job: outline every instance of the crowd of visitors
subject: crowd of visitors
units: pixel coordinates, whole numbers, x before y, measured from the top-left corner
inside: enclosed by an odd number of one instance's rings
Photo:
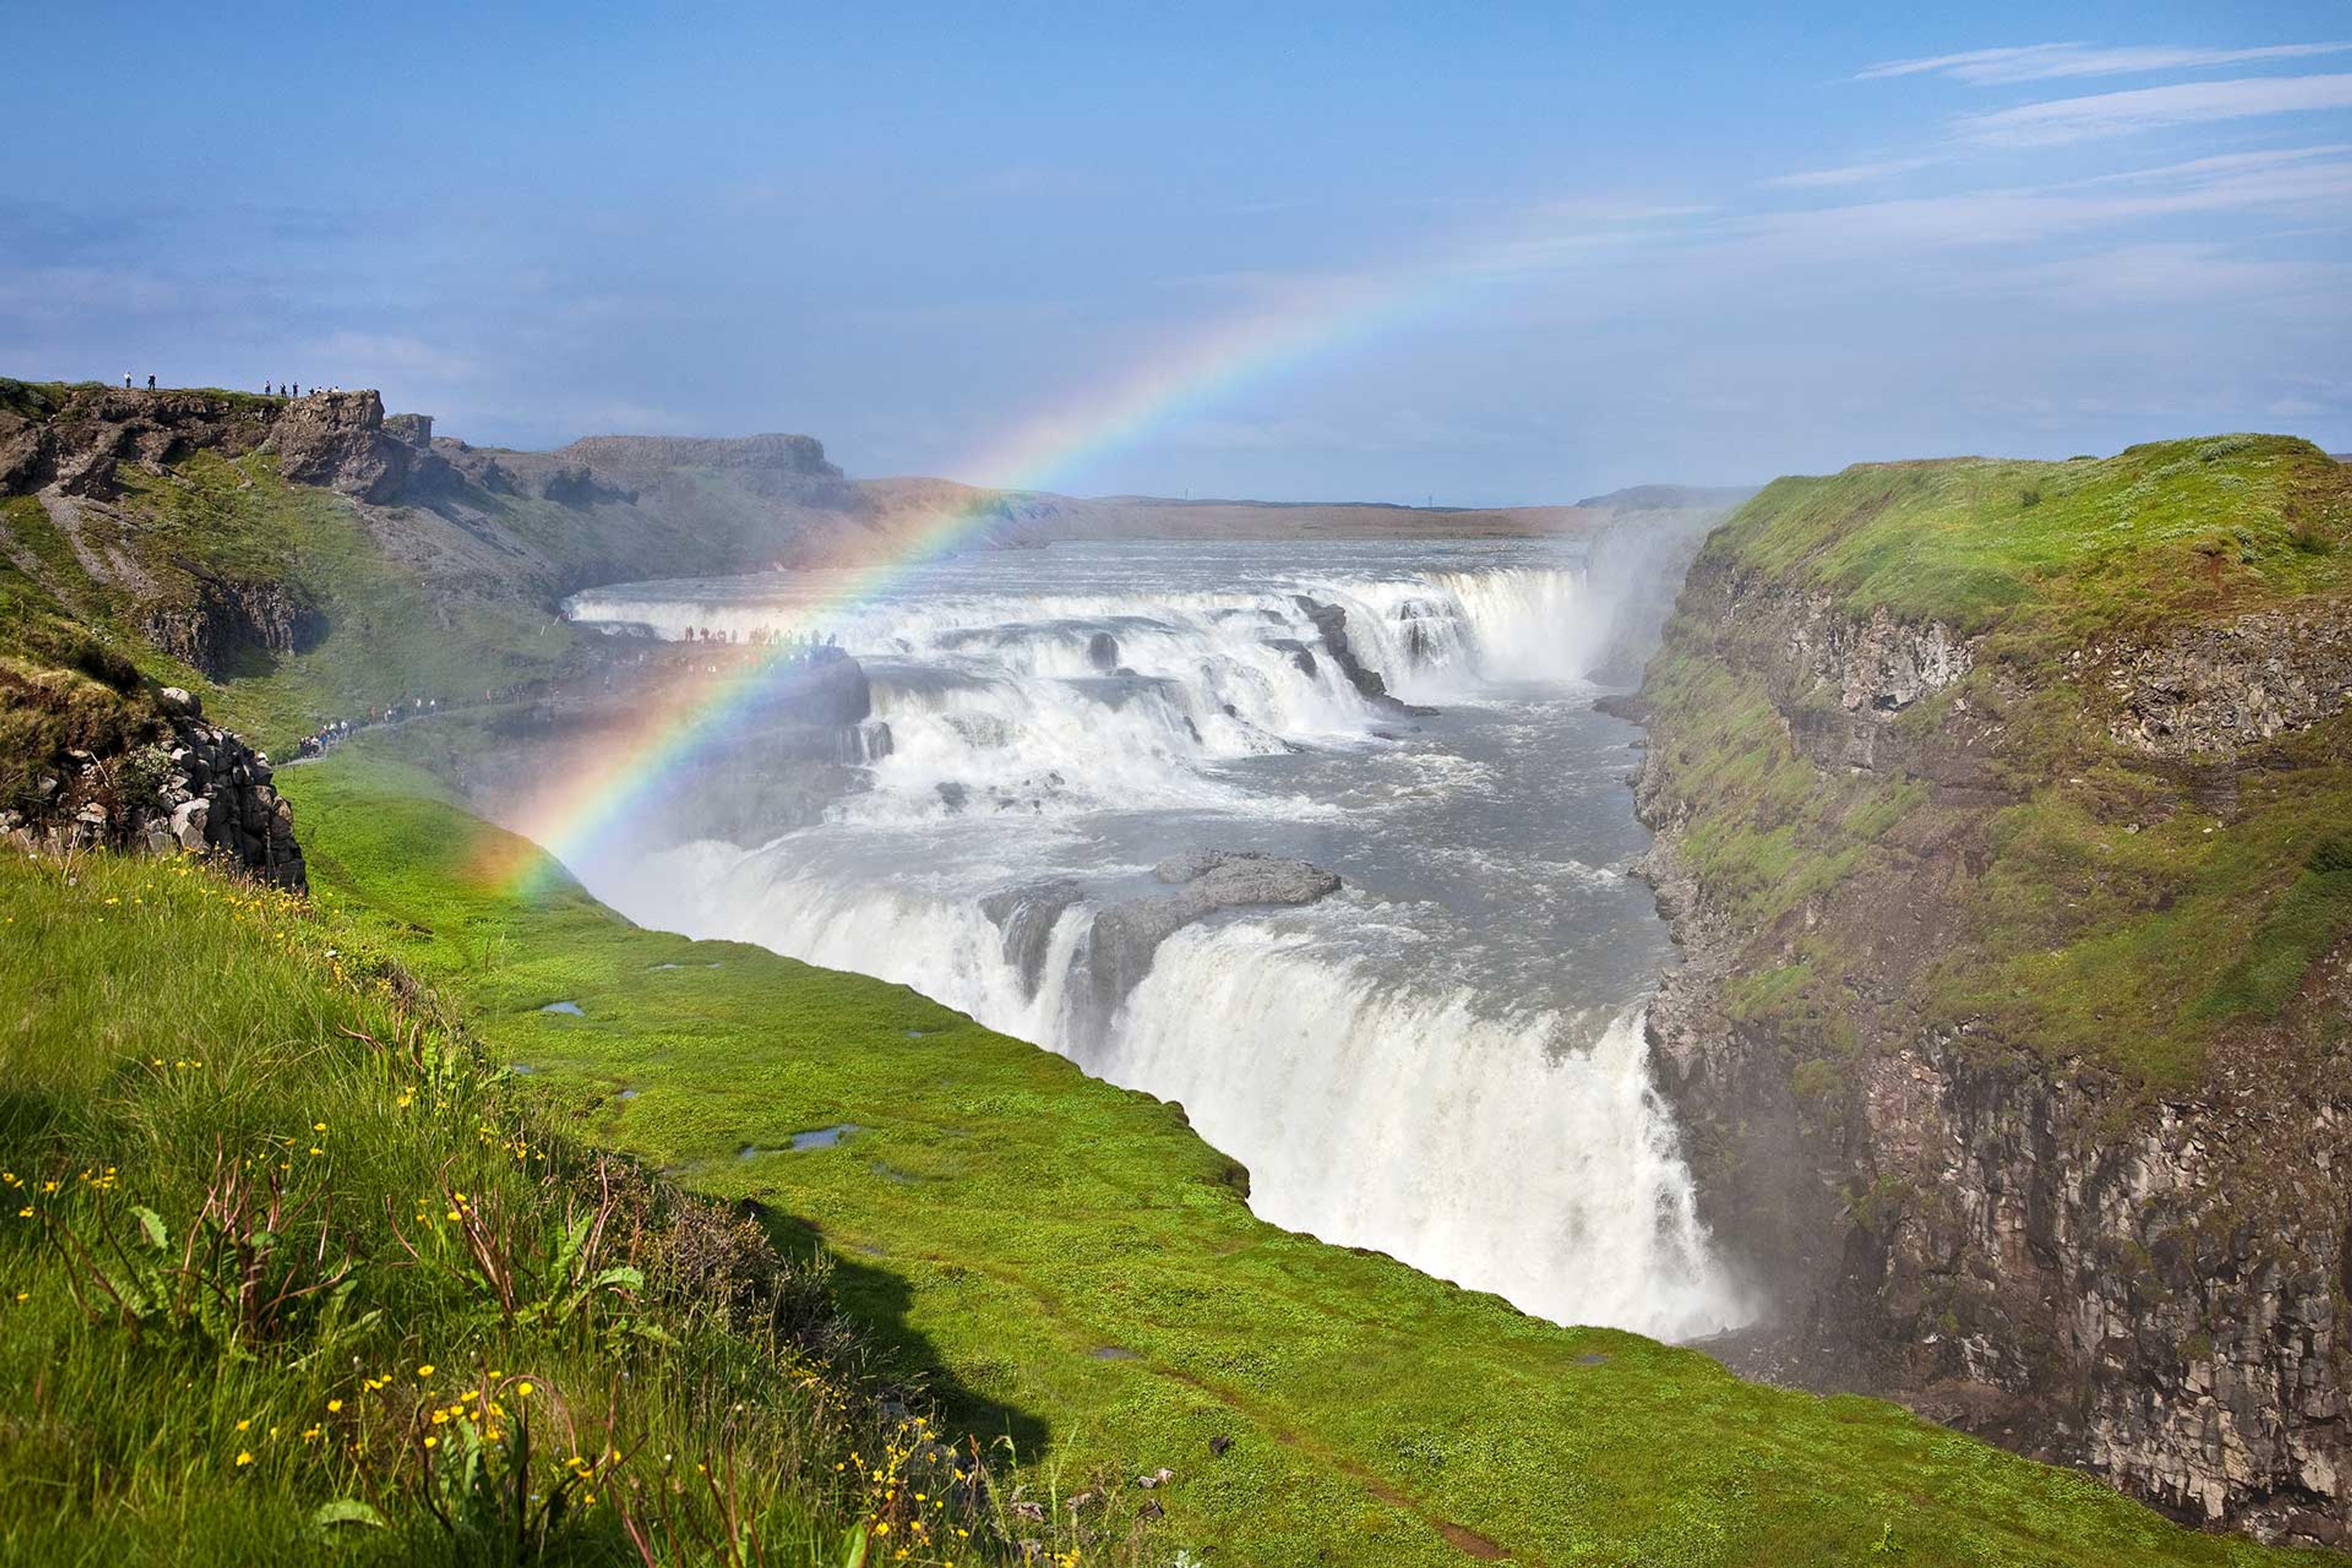
[[[786,649],[788,658],[809,663],[823,662],[828,658],[844,657],[835,634],[828,634],[820,640],[815,635],[766,627],[741,629],[689,626],[684,633],[684,641],[701,643],[738,644]]]
[[[336,719],[298,742],[297,759],[306,759],[323,755],[359,731],[374,726],[395,724],[409,719],[437,715],[446,705],[442,698],[415,696],[404,702],[363,710],[358,719]],[[518,700],[541,691],[550,684],[542,680],[486,689],[480,700],[485,705]]]

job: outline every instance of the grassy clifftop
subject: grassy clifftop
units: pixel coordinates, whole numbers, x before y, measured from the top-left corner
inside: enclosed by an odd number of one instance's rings
[[[2308,1035],[2297,1001],[2352,927],[2352,722],[2340,696],[2352,673],[2352,474],[2305,442],[2234,436],[2137,447],[2105,461],[1875,464],[1769,486],[1709,540],[1646,688],[1656,727],[1651,809],[1671,825],[1707,909],[1748,943],[1743,977],[1726,993],[1736,1017],[1812,1037],[1821,1084],[1862,1034],[1977,1023],[2011,1047],[2095,1065],[2160,1091],[2192,1089],[2218,1066]],[[1873,701],[1865,689],[1937,627],[1960,652],[1919,696]],[[2342,1035],[2318,1017],[2313,1049]]]
[[[1781,478],[1744,506],[1708,545],[1710,562],[1822,586],[1859,617],[1882,607],[1907,620],[1945,622],[1963,633],[2008,632],[1999,652],[2021,657],[2063,651],[2066,637],[2124,632],[2344,590],[2352,581],[2352,558],[2339,548],[2352,524],[2352,489],[2342,466],[2306,441],[2286,437],[2232,435],[2145,444],[2109,458],[2046,462],[1971,458],[1857,465],[1830,478]]]
[[[0,1561],[152,1563],[637,1561],[640,1533],[662,1560],[822,1564],[1020,1561],[1026,1539],[1073,1563],[1832,1563],[1883,1554],[1931,1565],[2320,1563],[2179,1529],[2079,1477],[2013,1458],[1868,1400],[1818,1400],[1739,1384],[1706,1357],[1615,1332],[1554,1329],[1391,1263],[1275,1230],[1248,1216],[1232,1170],[1165,1106],[1103,1084],[895,986],[631,927],[557,878],[528,900],[510,892],[538,852],[430,797],[423,782],[349,753],[299,774],[320,899],[310,906],[153,860],[0,861],[0,930],[35,962],[0,966],[0,1131],[10,1220],[0,1230]],[[994,1483],[977,1492],[931,1444],[938,1432],[986,1461]],[[833,1145],[793,1152],[791,1134],[850,1120],[858,1129]],[[761,1204],[765,1233],[682,1189]],[[928,1430],[877,1397],[886,1389],[940,1412]]]
[[[1150,1500],[1165,1510],[1152,1550],[1261,1563],[1447,1563],[1505,1551],[1520,1563],[1845,1563],[1882,1546],[1916,1563],[2101,1563],[2268,1560],[2246,1543],[2179,1531],[2082,1478],[2012,1458],[1873,1402],[1792,1395],[1738,1382],[1708,1358],[1609,1331],[1557,1329],[1394,1264],[1277,1230],[1249,1215],[1236,1169],[1193,1137],[1174,1108],[1113,1088],[898,987],[811,968],[756,949],[638,931],[562,882],[541,898],[513,892],[537,850],[450,807],[361,748],[289,778],[327,906],[452,996],[545,1107],[700,1193],[757,1202],[833,1259],[843,1300],[911,1369],[926,1369],[949,1418],[1078,1476],[1176,1473]],[[1091,1529],[1124,1525],[1142,1495],[1130,1490],[1109,1512],[1078,1514]],[[846,1127],[837,1142],[795,1149],[794,1134]]]

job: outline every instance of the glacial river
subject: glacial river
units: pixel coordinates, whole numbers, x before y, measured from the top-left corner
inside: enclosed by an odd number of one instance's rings
[[[1537,1315],[1689,1339],[1739,1322],[1745,1313],[1699,1226],[1671,1116],[1652,1088],[1641,1029],[1644,996],[1675,954],[1647,889],[1625,873],[1646,843],[1625,785],[1638,731],[1595,710],[1585,674],[1611,632],[1611,598],[1590,583],[1575,545],[1518,542],[1073,544],[940,562],[822,624],[866,668],[889,744],[810,826],[783,819],[770,840],[612,847],[573,868],[594,893],[641,923],[738,941],[903,983],[1118,1083],[1182,1102],[1200,1133],[1249,1167],[1253,1208],[1272,1223],[1390,1253],[1432,1274],[1497,1293]],[[1345,879],[1340,892],[1308,907],[1231,911],[1169,936],[1132,989],[1108,996],[1083,960],[1090,924],[1104,906],[1157,893],[1153,864],[1189,850],[1257,850],[1309,860]],[[573,601],[575,620],[659,634],[798,625],[834,585],[818,573],[601,588]],[[1353,659],[1422,714],[1364,695],[1326,637],[1338,607]]]

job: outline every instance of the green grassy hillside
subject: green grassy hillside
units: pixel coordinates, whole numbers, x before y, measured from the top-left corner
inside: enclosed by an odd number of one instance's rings
[[[28,1563],[635,1563],[640,1534],[668,1562],[715,1561],[736,1529],[755,1531],[771,1563],[855,1563],[856,1541],[943,1539],[928,1558],[963,1559],[959,1528],[992,1540],[994,1514],[970,1507],[920,1428],[880,1403],[861,1336],[837,1315],[824,1266],[788,1259],[733,1210],[692,1200],[583,1146],[517,1100],[505,1075],[483,1067],[465,1022],[397,967],[357,952],[345,924],[296,901],[176,864],[101,857],[56,863],[0,859],[0,1561]]]
[[[2307,974],[2352,931],[2346,826],[2352,822],[2352,714],[2290,727],[2236,759],[2156,752],[2116,740],[2140,650],[2260,613],[2283,617],[2265,637],[2275,658],[2352,606],[2352,475],[2304,441],[2240,436],[2137,447],[2105,461],[1878,464],[1770,485],[1708,541],[1649,683],[1661,813],[1687,823],[1679,847],[1723,926],[1752,936],[1748,975],[1727,992],[1736,1016],[1811,1042],[1817,1091],[1838,1074],[1837,1052],[1871,1030],[1983,1025],[2000,1040],[2059,1061],[2088,1061],[2156,1091],[2185,1089],[2285,1027]],[[1808,747],[1808,721],[1842,734],[1834,690],[1793,689],[1775,594],[1824,594],[1857,623],[1881,612],[1979,639],[1968,678],[1895,717],[1886,730],[1896,765],[1850,769]],[[2343,1029],[2316,1021],[2314,1050],[2340,1049]]]
[[[2046,654],[2063,649],[2064,637],[2136,629],[2168,619],[2240,610],[2301,595],[2342,591],[2352,572],[2338,546],[2352,520],[2344,469],[2306,441],[2286,437],[2233,435],[2137,445],[2111,458],[2048,462],[1977,458],[1858,465],[1832,477],[1780,479],[1738,512],[1708,547],[1713,557],[1831,589],[1858,616],[1883,607],[1908,619],[1945,621],[1966,634],[1998,628],[2013,634],[2005,648]]]
[[[227,459],[200,452],[163,479],[126,472],[123,495],[106,510],[84,510],[77,539],[68,539],[35,497],[0,498],[0,682],[21,700],[9,705],[7,760],[28,769],[64,744],[105,752],[109,740],[152,721],[152,689],[173,684],[196,692],[212,717],[279,752],[324,721],[430,694],[455,700],[578,668],[578,635],[517,584],[478,584],[472,592],[452,594],[384,548],[377,521],[345,497],[282,480],[266,456]],[[144,621],[160,614],[201,614],[199,594],[226,584],[299,603],[312,614],[315,633],[287,651],[240,644],[211,675],[160,650],[142,634]],[[135,591],[121,571],[92,571],[92,563],[134,563]],[[0,778],[0,799],[16,794],[9,778]]]
[[[2081,1477],[2021,1461],[1866,1399],[1815,1399],[1738,1383],[1706,1357],[1614,1331],[1558,1329],[1391,1262],[1277,1230],[1249,1215],[1239,1171],[1192,1134],[1175,1108],[1086,1079],[1068,1064],[891,985],[814,969],[756,949],[638,931],[562,880],[536,898],[515,893],[538,851],[434,798],[425,780],[369,759],[364,747],[288,775],[323,906],[450,995],[542,1108],[703,1194],[760,1202],[783,1231],[829,1256],[843,1300],[907,1372],[925,1371],[949,1421],[1088,1479],[1174,1471],[1150,1539],[1204,1562],[1445,1563],[1502,1551],[1530,1563],[1842,1563],[1882,1552],[1925,1563],[2121,1563],[2271,1561],[2252,1544],[2180,1531]],[[853,1125],[832,1145],[793,1150],[795,1133]],[[1101,1516],[1123,1526],[1142,1494],[1131,1490]]]
[[[562,1561],[633,1562],[632,1528],[672,1531],[697,1562],[748,1522],[773,1562],[957,1560],[979,1544],[909,1536],[945,1478],[911,1476],[900,1401],[1006,1472],[964,1526],[1108,1562],[1444,1563],[1504,1553],[1523,1563],[2222,1563],[2297,1560],[2178,1529],[2083,1477],[2029,1464],[1865,1399],[1818,1400],[1737,1382],[1708,1358],[1614,1331],[1556,1329],[1392,1263],[1273,1229],[1247,1213],[1244,1173],[1194,1137],[1176,1109],[1114,1089],[898,987],[631,927],[390,758],[371,742],[286,773],[319,899],[298,906],[156,862],[0,863],[5,1166],[26,1211],[3,1236],[0,1549],[16,1561],[310,1561],[322,1550],[395,1561],[499,1561],[518,1525]],[[2160,773],[2095,750],[2037,670],[2085,628],[2337,595],[2343,509],[2291,445],[2129,452],[2105,464],[1875,469],[1773,487],[1708,551],[1700,573],[1768,572],[2005,638],[1960,691],[1900,721],[1930,735],[1965,702],[1990,763],[2031,786],[1952,885],[1985,956],[1937,966],[1908,1005],[2023,1009],[2058,1043],[2114,1053],[2150,1082],[2195,1068],[2216,1025],[2284,1006],[2297,954],[2337,940],[2344,874],[2318,826],[2343,817],[2342,721],[2310,730],[2224,820]],[[476,511],[369,508],[278,479],[269,458],[198,452],[63,524],[36,498],[0,499],[0,738],[15,759],[68,743],[105,751],[152,724],[158,683],[194,687],[214,714],[278,746],[339,711],[567,670],[579,650],[547,608],[572,573],[639,574],[667,542],[628,538],[635,503],[483,493]],[[1705,807],[1686,847],[1727,901],[1782,940],[1809,894],[1896,878],[1985,816],[1915,782],[1825,773],[1796,749],[1767,680],[1684,639],[1653,673],[1662,724]],[[259,586],[317,616],[299,645],[196,672],[142,637],[142,616],[219,584]],[[1833,925],[1788,939],[1739,992],[1742,1005],[1851,1040],[1859,937]],[[2184,460],[2206,495],[2139,550],[2116,542],[2119,491],[2181,483]],[[2120,993],[2164,1026],[2057,1029]],[[756,510],[720,473],[678,479],[724,490],[730,516]],[[1900,540],[1919,542],[1917,579],[1893,565]]]

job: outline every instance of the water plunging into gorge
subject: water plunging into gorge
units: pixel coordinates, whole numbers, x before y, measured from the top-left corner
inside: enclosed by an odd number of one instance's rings
[[[1700,1226],[1670,1114],[1651,1088],[1640,1018],[1648,986],[1674,954],[1647,889],[1623,873],[1645,843],[1624,784],[1636,731],[1593,709],[1586,673],[1612,637],[1614,595],[1593,585],[1572,545],[1525,542],[1067,545],[953,559],[822,624],[866,672],[872,711],[812,784],[719,745],[665,832],[604,844],[572,868],[593,892],[640,922],[738,941],[904,983],[1112,1080],[1183,1103],[1200,1134],[1249,1167],[1253,1208],[1272,1222],[1398,1258],[1547,1317],[1691,1338],[1741,1321],[1744,1310]],[[598,589],[573,601],[573,618],[645,637],[801,626],[821,577],[784,574]],[[1338,892],[1298,905],[1253,902],[1137,935],[1129,912],[1175,891],[1155,865],[1198,851],[1246,851],[1307,861],[1341,878]]]

